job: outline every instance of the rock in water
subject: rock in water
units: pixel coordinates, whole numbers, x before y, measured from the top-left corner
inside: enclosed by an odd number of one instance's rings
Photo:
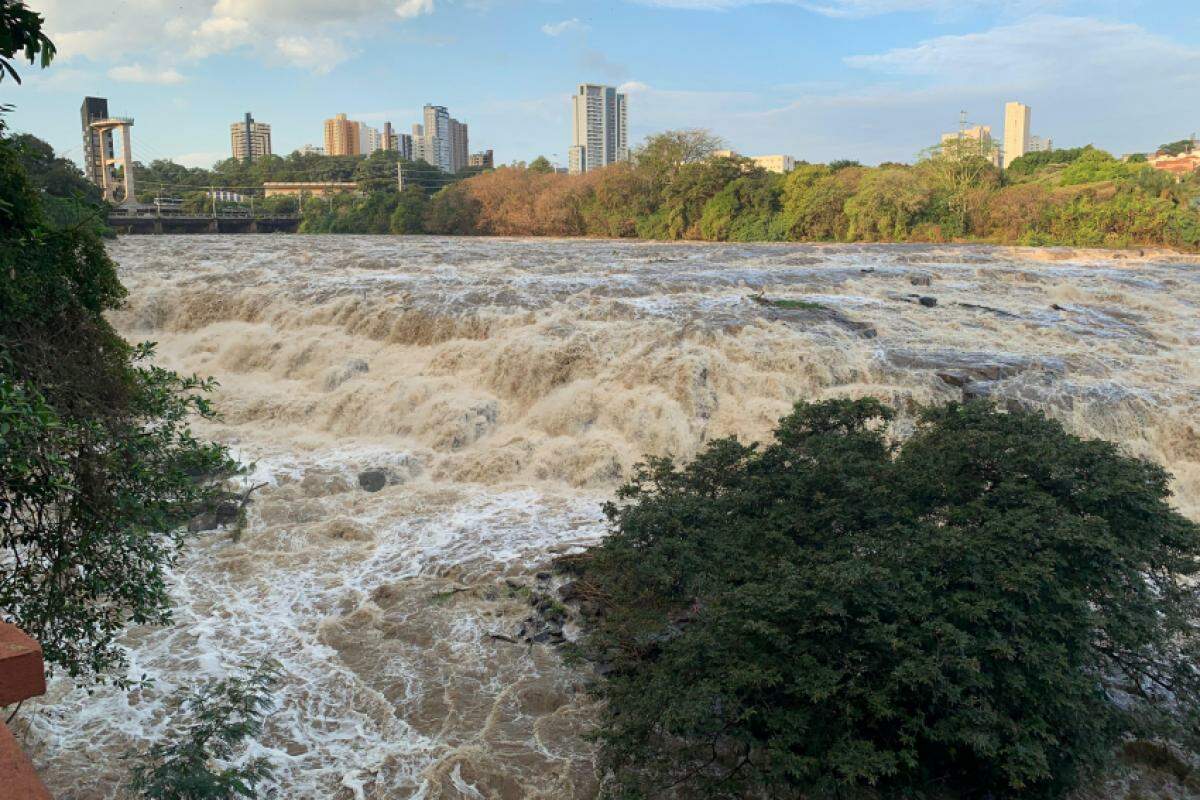
[[[387,475],[385,471],[381,469],[369,469],[360,473],[358,477],[358,482],[359,486],[368,492],[377,492],[383,489],[387,483]]]
[[[918,301],[922,306],[931,308],[937,306],[937,298],[929,296],[921,296]]]

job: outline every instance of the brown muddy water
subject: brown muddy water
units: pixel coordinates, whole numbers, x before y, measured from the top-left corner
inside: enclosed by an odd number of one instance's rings
[[[714,437],[762,438],[796,400],[872,395],[902,407],[978,393],[1043,409],[1081,435],[1110,438],[1174,471],[1179,507],[1200,518],[1200,264],[1179,256],[972,247],[696,245],[579,241],[325,236],[125,237],[109,246],[131,294],[113,322],[131,339],[157,341],[162,365],[217,377],[221,422],[199,428],[255,464],[246,481],[263,483],[238,542],[225,530],[197,535],[172,577],[178,625],[128,635],[133,674],[154,679],[148,690],[87,693],[60,682],[28,713],[24,739],[57,798],[118,798],[127,767],[118,756],[162,736],[172,692],[252,659],[275,658],[284,666],[277,707],[256,750],[276,764],[277,796],[289,798],[590,798],[598,789],[585,732],[591,715],[579,675],[564,667],[553,647],[507,644],[529,609],[518,584],[534,587],[547,560],[595,541],[605,533],[599,506],[643,454],[689,457]],[[365,469],[383,469],[389,485],[372,494],[356,478]],[[755,295],[804,303],[786,309],[754,300]]]

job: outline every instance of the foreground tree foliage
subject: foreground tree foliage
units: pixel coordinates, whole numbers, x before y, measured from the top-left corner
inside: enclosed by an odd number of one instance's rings
[[[605,706],[598,735],[613,797],[1060,797],[1106,757],[1123,735],[1156,736],[1190,746],[1200,696],[1197,573],[1200,528],[1170,508],[1169,476],[1155,464],[1125,456],[1112,443],[1079,440],[1039,413],[1002,413],[980,403],[925,409],[911,436],[898,445],[888,436],[892,410],[865,398],[798,405],[764,447],[722,439],[684,468],[660,458],[643,467],[607,509],[615,532],[580,561],[580,586],[599,612],[589,616],[581,651],[604,667],[595,691]]]
[[[271,762],[264,757],[247,758],[242,751],[261,733],[265,716],[274,707],[273,690],[278,681],[279,665],[270,662],[248,667],[243,674],[207,682],[185,695],[171,724],[173,740],[154,744],[145,754],[129,756],[137,761],[131,771],[129,787],[138,797],[147,800],[232,800],[258,797],[257,786],[271,777]]]
[[[43,214],[41,194],[30,185],[16,146],[0,137],[0,413],[0,615],[39,639],[50,671],[61,670],[80,681],[101,680],[109,673],[120,683],[125,658],[116,641],[127,624],[165,623],[171,617],[165,576],[182,542],[181,524],[214,496],[215,481],[235,469],[223,448],[196,440],[187,426],[192,415],[212,416],[204,395],[211,383],[148,365],[150,345],[130,346],[111,328],[102,315],[119,304],[125,293],[93,225],[52,225]]]

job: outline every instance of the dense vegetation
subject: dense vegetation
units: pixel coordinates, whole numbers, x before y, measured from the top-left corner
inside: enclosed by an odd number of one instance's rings
[[[650,138],[633,162],[578,176],[539,173],[505,167],[448,187],[431,199],[424,229],[434,233],[456,233],[607,236],[724,241],[978,241],[1089,246],[1163,245],[1184,248],[1200,248],[1200,176],[1181,181],[1142,164],[1121,161],[1093,147],[1029,155],[1017,160],[1003,175],[977,154],[932,150],[915,165],[889,164],[869,169],[850,163],[802,164],[786,176],[765,172],[744,159],[710,158],[707,147],[684,149],[678,138],[698,135],[686,132]]]
[[[0,396],[0,617],[21,627],[40,641],[48,667],[82,681],[124,678],[125,654],[116,640],[127,624],[164,623],[171,616],[165,576],[183,539],[178,526],[213,497],[215,480],[234,469],[223,448],[195,440],[187,425],[192,414],[212,415],[204,394],[211,384],[195,377],[184,377],[148,364],[151,346],[126,344],[103,318],[125,295],[93,224],[53,224],[45,212],[46,198],[86,193],[63,163],[25,141],[6,138],[0,123]],[[12,56],[5,41],[40,42],[41,18],[11,0],[0,0],[0,24],[33,26],[35,30],[0,34],[0,56]],[[26,167],[38,173],[42,191],[33,187]]]
[[[273,690],[278,680],[279,666],[272,662],[248,666],[242,674],[207,682],[183,696],[171,725],[171,739],[152,745],[145,753],[129,755],[135,761],[128,786],[142,800],[228,800],[259,797],[258,786],[271,776],[272,763],[265,757],[248,757],[243,750],[261,732],[265,715],[274,705]]]
[[[1038,413],[1001,413],[982,403],[925,409],[909,438],[895,442],[890,408],[865,398],[798,405],[765,447],[718,440],[686,467],[658,458],[642,468],[607,509],[613,534],[572,565],[588,603],[582,653],[602,667],[595,691],[604,704],[598,736],[612,797],[1061,797],[1129,735],[1192,746],[1200,692],[1197,584],[1200,527],[1169,507],[1169,476],[1155,464],[1126,456],[1110,443],[1080,440]]]

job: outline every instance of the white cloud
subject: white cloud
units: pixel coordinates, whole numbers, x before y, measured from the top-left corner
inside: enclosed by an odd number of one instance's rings
[[[553,23],[547,23],[541,26],[541,31],[548,36],[555,37],[559,36],[567,32],[582,32],[590,29],[587,25],[583,23],[577,18],[574,18]]]
[[[1104,77],[1103,89],[1110,90],[1112,81],[1145,85],[1158,83],[1167,75],[1179,76],[1181,71],[1194,77],[1200,72],[1200,49],[1185,47],[1133,24],[1109,22],[1085,17],[1037,16],[982,32],[929,39],[913,47],[894,49],[881,54],[852,56],[844,60],[851,66],[901,76],[927,76],[945,83],[955,81],[997,83],[1026,88],[1048,85],[1066,88],[1076,84],[1094,84]],[[1155,80],[1149,80],[1145,69],[1155,64]],[[1161,69],[1171,64],[1170,73]]]
[[[116,5],[86,0],[33,0],[33,7],[46,16],[49,36],[56,42],[62,62],[81,56],[102,63],[117,54],[132,54],[144,60],[173,66],[217,54],[244,49],[270,63],[280,63],[324,74],[357,52],[353,42],[385,31],[398,20],[406,20],[434,12],[435,0],[183,0],[132,0]]]
[[[136,83],[168,85],[182,83],[185,79],[183,75],[173,68],[157,69],[147,69],[139,63],[134,63],[111,68],[106,72],[109,78],[116,81]]]
[[[724,11],[756,5],[790,5],[830,17],[859,18],[901,12],[932,12],[940,15],[957,14],[978,9],[1002,11],[1008,13],[1025,13],[1062,6],[1068,0],[633,0],[644,5],[687,10]]]
[[[395,14],[400,17],[406,19],[411,18],[425,14],[432,14],[434,10],[434,0],[401,0],[395,8]]]
[[[350,58],[352,54],[340,42],[328,37],[314,37],[296,35],[279,37],[275,42],[276,53],[284,62],[292,66],[309,69],[316,74],[327,74],[338,64]]]

